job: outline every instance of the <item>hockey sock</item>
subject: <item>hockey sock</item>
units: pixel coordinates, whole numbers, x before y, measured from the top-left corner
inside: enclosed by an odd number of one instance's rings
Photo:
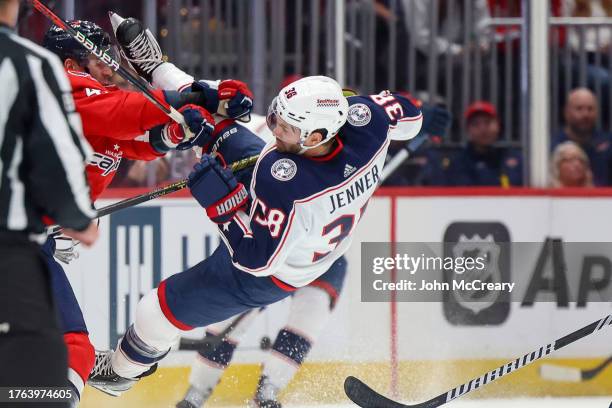
[[[252,323],[256,317],[258,313],[250,313],[239,321],[239,323],[234,323],[236,318],[235,316],[225,321],[213,324],[207,328],[206,332],[207,336],[218,336],[230,325],[235,324],[233,329],[216,347],[200,350],[198,352],[192,366],[189,380],[191,385],[184,399],[190,402],[195,406],[200,407],[210,395],[215,387],[218,383],[224,371],[230,363],[236,348],[246,331],[251,327]]]
[[[112,365],[115,372],[119,375],[126,378],[135,378],[149,369],[154,364],[165,356],[170,350],[159,350],[149,346],[137,335],[133,325],[131,325],[120,341],[117,349],[112,358]]]
[[[112,368],[120,376],[127,378],[135,378],[146,371],[156,362],[160,360],[167,354],[171,347],[177,340],[180,332],[164,315],[160,306],[157,292],[155,288],[141,299],[136,309],[136,316],[134,324],[128,328],[127,332],[120,341],[116,351],[112,357]]]
[[[69,364],[68,378],[76,391],[79,399],[85,384],[90,373],[93,368],[95,361],[95,350],[89,339],[88,334],[83,332],[71,332],[63,334],[64,340],[68,353],[68,366]]]
[[[297,290],[292,299],[290,313],[286,327],[280,331],[275,341],[271,352],[264,362],[258,395],[258,399],[277,399],[277,393],[287,386],[301,365],[310,350],[312,344],[318,337],[328,321],[331,314],[329,294],[319,288],[306,286]]]
[[[211,349],[199,350],[193,363],[191,369],[189,381],[192,387],[184,398],[199,408],[207,398],[211,394],[231,360],[237,344],[229,341],[224,338],[216,347]],[[215,335],[207,331],[208,336]]]

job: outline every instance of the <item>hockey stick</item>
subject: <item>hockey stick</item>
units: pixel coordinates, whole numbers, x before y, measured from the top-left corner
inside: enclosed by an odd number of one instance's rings
[[[187,187],[188,179],[187,178],[163,187],[158,188],[150,192],[141,195],[126,199],[110,205],[100,208],[97,212],[97,217],[102,217],[126,208],[131,207],[150,200],[178,191]],[[255,155],[235,162],[230,165],[231,170],[235,172],[254,165],[259,157],[259,155]]]
[[[382,183],[412,154],[421,147],[424,142],[429,138],[429,134],[425,133],[419,133],[417,136],[409,140],[398,153],[395,154],[386,164],[383,169],[380,181]]]
[[[230,335],[245,318],[255,312],[261,310],[256,308],[257,309],[250,309],[240,314],[220,333],[212,336],[207,334],[203,339],[197,339],[181,338],[179,344],[179,350],[194,351],[209,351],[217,347],[221,343],[223,339]]]
[[[124,68],[107,53],[101,49],[85,36],[56,15],[39,0],[31,0],[34,7],[56,25],[64,30],[77,40],[80,44],[92,54],[122,77],[132,84],[143,93],[146,98],[176,122],[182,125],[185,133],[190,138],[194,136],[185,123],[183,115],[163,100],[159,99],[153,92],[152,87],[147,83],[131,74],[129,71]]]
[[[605,369],[612,361],[612,355],[596,366],[590,369],[581,369],[574,367],[570,367],[551,364],[542,364],[539,368],[539,373],[542,378],[546,380],[553,381],[578,382],[591,380]]]
[[[545,345],[530,353],[511,361],[468,382],[458,386],[440,395],[422,403],[411,405],[401,404],[385,397],[372,389],[360,380],[352,376],[346,378],[344,384],[345,394],[357,405],[364,408],[432,408],[441,406],[470,392],[482,387],[535,361],[547,356],[557,350],[600,330],[604,327],[612,324],[612,315],[608,315],[551,343]]]
[[[101,208],[97,210],[97,218],[99,218],[113,213],[154,199],[163,196],[170,194],[183,189],[187,187],[188,178],[184,179],[162,187],[157,188],[149,192],[117,202]],[[238,171],[254,165],[259,157],[259,155],[254,155],[235,162],[230,165],[232,171]],[[47,235],[55,234],[61,230],[61,226],[53,226],[48,230]]]

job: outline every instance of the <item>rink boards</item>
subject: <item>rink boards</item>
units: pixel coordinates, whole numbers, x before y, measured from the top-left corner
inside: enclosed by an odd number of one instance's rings
[[[588,300],[583,308],[572,302],[566,306],[551,302],[523,306],[517,301],[496,317],[476,318],[465,324],[444,312],[443,303],[361,303],[360,241],[440,242],[451,225],[459,223],[485,235],[490,224],[502,225],[512,241],[541,243],[548,237],[570,242],[612,242],[610,215],[612,208],[612,192],[598,189],[587,196],[575,191],[552,195],[543,190],[449,189],[386,189],[372,199],[365,217],[356,228],[354,244],[348,254],[349,270],[344,290],[328,330],[315,345],[306,368],[292,384],[291,398],[327,402],[342,401],[341,383],[347,374],[360,374],[382,390],[397,390],[403,397],[418,399],[431,396],[566,334],[611,312],[610,303]],[[114,344],[131,319],[137,300],[160,280],[199,261],[219,243],[214,227],[197,204],[187,196],[162,199],[101,219],[101,241],[92,250],[81,250],[81,258],[69,267],[69,276],[85,313],[92,340],[98,349]],[[259,346],[263,336],[273,337],[285,318],[289,300],[276,305],[259,317],[238,350],[232,375],[217,395],[219,402],[238,403],[248,396],[257,381],[257,363],[263,354]],[[605,395],[612,393],[612,375],[606,373],[587,383],[572,384],[545,382],[538,377],[536,363],[475,394],[482,396],[530,395]],[[171,354],[160,370],[161,377],[143,381],[135,391],[113,404],[152,405],[161,398],[168,405],[186,389],[187,367],[194,352],[178,351]],[[603,331],[554,354],[568,364],[590,367],[611,353],[612,333]],[[88,391],[85,406],[103,406],[100,394]],[[101,207],[119,199],[109,197],[97,203]],[[201,329],[184,335],[195,339],[202,336]],[[135,191],[121,191],[121,197],[133,196]],[[516,274],[533,272],[512,270]],[[597,254],[612,259],[612,254]]]

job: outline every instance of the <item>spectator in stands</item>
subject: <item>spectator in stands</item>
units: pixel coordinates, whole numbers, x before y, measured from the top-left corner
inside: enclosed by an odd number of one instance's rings
[[[593,187],[593,174],[590,167],[589,160],[585,152],[581,149],[579,145],[571,141],[567,141],[558,145],[553,152],[551,163],[551,187],[557,188],[564,187]]]
[[[496,108],[490,102],[478,101],[468,106],[464,113],[468,142],[466,146],[452,158],[448,171],[448,185],[457,186],[500,186],[505,187],[522,185],[522,158],[519,152],[513,149],[502,148],[495,145],[498,139],[501,130],[501,126]]]
[[[587,155],[591,164],[594,185],[599,186],[611,185],[610,166],[612,162],[612,138],[610,134],[596,129],[596,123],[598,112],[598,103],[593,93],[588,88],[576,88],[568,94],[564,110],[564,126],[560,132],[553,137],[551,144],[552,150],[561,143],[569,140],[578,144]]]

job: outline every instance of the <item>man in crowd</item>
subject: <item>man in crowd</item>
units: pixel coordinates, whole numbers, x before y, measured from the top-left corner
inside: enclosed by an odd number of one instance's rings
[[[568,141],[573,141],[581,147],[589,158],[593,174],[593,182],[595,186],[609,186],[611,181],[610,172],[610,165],[612,157],[612,138],[610,134],[596,129],[596,124],[598,112],[598,102],[593,92],[586,88],[576,88],[568,94],[564,112],[564,126],[558,134],[553,136],[551,144],[551,150],[561,143]]]
[[[464,113],[468,137],[467,145],[452,158],[448,170],[448,184],[454,186],[500,186],[505,187],[522,185],[522,158],[519,152],[515,150],[496,146],[500,132],[501,126],[496,108],[491,103],[483,101],[477,101],[468,106]]]

